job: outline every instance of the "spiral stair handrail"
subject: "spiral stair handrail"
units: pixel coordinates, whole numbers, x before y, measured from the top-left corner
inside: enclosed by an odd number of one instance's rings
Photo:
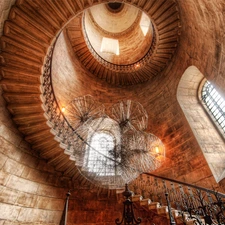
[[[161,207],[167,205],[166,192],[169,197],[169,202],[173,209],[177,210],[177,213],[181,215],[184,222],[190,220],[195,220],[195,224],[218,224],[220,225],[225,224],[225,194],[219,192],[215,190],[212,190],[183,182],[159,176],[149,173],[142,173],[139,178],[130,183],[129,188],[133,191],[135,195],[141,196],[141,199],[149,199],[153,202],[158,202]]]
[[[46,116],[48,120],[48,125],[53,128],[52,129],[53,131],[62,143],[69,144],[68,141],[69,141],[68,137],[72,136],[75,134],[73,129],[68,122],[60,109],[60,108],[56,99],[53,88],[51,79],[51,75],[52,55],[54,50],[55,44],[53,44],[50,48],[45,60],[45,62],[42,77],[42,86],[41,84],[42,92],[42,96],[41,96],[43,103],[43,107],[45,111],[45,116]]]

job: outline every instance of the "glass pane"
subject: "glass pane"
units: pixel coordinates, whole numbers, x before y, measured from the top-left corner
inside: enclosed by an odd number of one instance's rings
[[[206,81],[202,89],[202,99],[209,111],[211,115],[215,120],[218,126],[220,126],[223,130],[225,134],[225,102],[223,98],[222,97],[213,86],[209,81]]]
[[[99,176],[111,176],[115,175],[115,167],[114,163],[115,163],[111,158],[110,152],[112,152],[115,146],[114,140],[112,135],[103,132],[101,133],[96,133],[92,136],[90,144],[89,151],[87,151],[88,156],[86,161],[85,164],[87,164],[87,168],[89,172],[92,172]]]

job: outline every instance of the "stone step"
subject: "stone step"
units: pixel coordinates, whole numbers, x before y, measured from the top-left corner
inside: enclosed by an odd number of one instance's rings
[[[53,136],[50,132],[48,128],[46,131],[46,129],[38,132],[37,132],[27,135],[25,139],[30,143],[31,141],[34,144],[39,142],[42,141],[44,140],[42,139],[47,139],[51,138],[49,139],[53,138]]]
[[[168,206],[161,206],[157,207],[157,214],[167,216],[168,212]]]
[[[19,115],[23,116],[25,115],[29,116],[30,114],[41,113],[39,114],[43,115],[43,109],[39,106],[41,105],[36,103],[28,104],[19,104],[13,103],[15,104],[10,104],[7,106],[9,111],[13,114],[15,115]]]
[[[155,213],[157,215],[161,217],[166,217],[169,222],[170,216],[169,218],[168,206],[161,206],[159,202],[153,202],[149,199],[148,198],[144,198],[140,195],[133,195],[132,198],[133,203],[134,203],[137,208],[142,208],[146,210],[147,211],[151,211]],[[171,208],[171,211],[174,219],[177,225],[180,224],[193,225],[197,224],[195,223],[196,219],[192,218],[192,219],[189,218],[188,213],[184,213],[183,216],[181,215],[180,211],[173,208]],[[204,225],[204,219],[202,217],[201,221],[203,222]],[[121,191],[123,191],[121,190],[117,193],[121,195]],[[124,189],[122,190],[124,191]]]
[[[140,202],[140,206],[146,209],[148,209],[150,204],[151,204],[151,200],[149,199],[142,199]]]

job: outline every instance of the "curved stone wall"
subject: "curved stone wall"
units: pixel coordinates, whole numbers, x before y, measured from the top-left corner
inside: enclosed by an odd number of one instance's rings
[[[45,131],[38,135],[34,135],[37,130],[39,131],[39,127],[33,126],[32,134],[26,130],[27,122],[21,116],[25,108],[28,118],[36,112],[41,112],[40,101],[37,100],[40,96],[38,77],[40,74],[43,58],[51,41],[55,36],[61,27],[81,9],[89,6],[73,2],[64,2],[64,8],[58,5],[54,5],[50,2],[42,2],[43,5],[46,4],[45,10],[54,9],[55,15],[51,17],[43,12],[38,13],[34,11],[40,7],[41,2],[36,2],[19,1],[10,14],[10,21],[6,22],[5,35],[2,39],[4,64],[3,71],[4,79],[2,83],[5,93],[5,97],[9,102],[8,108],[15,116],[16,121],[24,121],[19,127],[26,135],[26,139],[37,146],[35,140],[38,138],[46,138],[51,139],[52,135],[44,133],[50,130],[45,126]],[[201,25],[192,38],[191,31],[182,36],[181,42],[177,53],[169,67],[153,82],[149,82],[145,84],[127,88],[118,88],[102,89],[98,88],[95,92],[98,96],[99,101],[106,99],[115,99],[124,98],[121,94],[126,89],[126,97],[130,95],[135,100],[139,101],[147,110],[149,114],[149,129],[154,133],[161,138],[167,147],[167,156],[173,163],[172,174],[176,177],[183,177],[187,171],[196,170],[188,164],[183,163],[184,155],[183,150],[188,149],[200,149],[189,128],[183,125],[187,123],[176,101],[176,88],[182,72],[186,66],[193,62],[194,58],[188,55],[193,55],[198,46],[204,46],[200,37],[201,32],[204,33],[205,28]],[[185,29],[191,29],[191,25],[195,21],[185,13],[187,8],[195,7],[184,2],[181,6],[182,17],[186,22]],[[207,72],[206,61],[201,62],[200,56],[210,49],[201,48],[202,50],[197,58],[196,62],[203,71]],[[58,170],[63,166],[56,160],[52,163]],[[19,24],[27,24],[29,31],[22,30]],[[94,80],[92,82],[93,86],[98,82],[103,88],[106,83]],[[192,161],[196,155],[190,154],[186,161]],[[17,86],[20,77],[18,77],[18,67],[23,79]],[[18,99],[17,95],[10,94],[10,90],[14,93],[18,93],[24,98]],[[189,38],[193,42],[191,46],[188,46],[189,42],[184,41]],[[210,57],[215,53],[209,51],[208,57]],[[207,39],[212,40],[211,34],[208,34]],[[27,80],[32,77],[32,82],[28,83]],[[180,149],[178,153],[171,150],[176,149]],[[203,159],[203,167],[207,167]],[[144,7],[148,8],[150,7],[147,3]],[[184,145],[188,139],[189,145]],[[165,166],[165,168],[171,164],[168,162]],[[72,4],[74,8],[67,7]],[[205,22],[202,18],[198,18],[199,20]],[[39,152],[43,149],[37,147]],[[176,160],[178,155],[181,160]],[[42,20],[45,15],[46,21]],[[182,165],[183,169],[178,169]],[[24,92],[22,96],[20,92]]]
[[[0,149],[0,220],[2,224],[6,225],[10,224],[17,225],[23,224],[30,225],[38,224],[39,225],[58,225],[60,222],[65,202],[66,194],[72,187],[71,194],[69,203],[68,224],[94,224],[100,225],[105,222],[114,223],[115,218],[121,217],[122,204],[118,205],[114,192],[103,192],[83,186],[80,182],[76,181],[75,190],[73,190],[71,183],[71,179],[58,172],[44,160],[39,157],[37,153],[32,153],[31,147],[24,139],[22,135],[13,124],[9,114],[5,106],[5,102],[1,95],[0,100]],[[112,211],[114,212],[112,216]]]
[[[0,102],[0,110],[1,108],[0,119],[1,123],[0,128],[0,186],[0,220],[6,222],[3,224],[19,224],[23,223],[30,224],[57,224],[60,219],[62,210],[64,206],[65,192],[66,194],[64,187],[69,186],[70,179],[62,176],[58,173],[42,159],[36,154],[31,152],[29,143],[25,142],[22,134],[18,132],[10,117],[5,107],[5,103],[1,95]]]
[[[118,19],[117,16],[118,14],[111,14],[104,4],[100,4],[85,11],[83,21],[83,30],[87,44],[91,50],[89,51],[94,51],[102,58],[107,62],[118,65],[128,65],[137,62],[143,58],[147,53],[152,44],[153,40],[153,35],[155,39],[157,38],[153,34],[153,28],[149,18],[149,25],[148,32],[144,35],[141,29],[140,24],[142,13],[138,8],[130,6],[125,3],[123,10],[119,13]],[[119,54],[117,55],[107,52],[101,52],[101,46],[103,37],[106,38],[110,38],[118,41]],[[106,24],[108,24],[108,28],[103,25],[103,29],[98,23],[100,23],[99,17]],[[133,15],[134,19],[130,19],[130,14]],[[125,29],[121,26],[126,25]],[[146,18],[148,16],[145,14]],[[120,33],[120,29],[122,30]]]
[[[60,171],[61,165],[59,161],[46,164],[44,160],[39,158],[37,152],[49,150],[49,155],[56,150],[48,141],[54,142],[54,136],[50,134],[49,127],[46,126],[46,120],[43,116],[44,111],[41,107],[40,92],[40,78],[43,62],[48,48],[54,38],[65,23],[84,8],[98,1],[63,1],[61,6],[58,2],[46,1],[30,1],[20,0],[12,10],[9,19],[5,24],[4,35],[1,39],[1,74],[2,78],[1,85],[11,116],[5,108],[5,103],[1,97],[1,152],[0,163],[1,217],[5,224],[42,224],[58,224],[63,207],[65,194],[71,183],[76,182],[78,176],[71,175],[69,179],[63,176],[61,172],[55,172],[55,168]],[[220,88],[222,93],[225,94],[224,63],[224,33],[223,26],[224,22],[223,10],[224,4],[222,0],[217,2],[202,0],[197,2],[193,0],[187,1],[178,1],[181,13],[181,19],[183,23],[181,40],[178,47],[177,54],[159,78],[141,85],[123,88],[108,87],[106,82],[90,78],[90,87],[97,85],[96,89],[90,89],[92,94],[102,102],[108,102],[130,96],[141,103],[147,109],[149,116],[149,130],[161,138],[167,149],[166,162],[158,173],[162,175],[188,182],[191,177],[191,182],[206,187],[223,186],[224,181],[216,184],[206,162],[175,97],[178,84],[185,69],[191,65],[196,65],[203,74]],[[132,1],[132,4],[148,9],[151,1]],[[86,76],[88,74],[80,74],[80,81],[83,86],[87,85],[82,79],[82,75]],[[101,203],[97,203],[101,205],[92,205],[91,209],[95,207],[102,207]],[[74,219],[71,223],[77,224],[82,223]],[[12,123],[12,118],[16,122],[17,127]],[[32,151],[26,140],[33,146]],[[42,146],[37,146],[37,143],[42,143]],[[17,129],[23,132],[24,137]],[[54,165],[54,169],[50,165]]]

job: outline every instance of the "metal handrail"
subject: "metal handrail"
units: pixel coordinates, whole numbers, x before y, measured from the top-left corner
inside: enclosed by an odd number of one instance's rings
[[[129,184],[130,189],[137,195],[142,195],[143,198],[147,198],[154,202],[159,202],[161,206],[166,205],[171,205],[171,207],[177,210],[180,215],[185,215],[182,219],[187,220],[194,219],[196,225],[214,224],[223,225],[225,224],[225,194],[212,190],[172,179],[163,177],[145,172],[147,173],[142,173],[140,177]],[[183,224],[186,224],[185,220]]]
[[[168,193],[172,207],[175,207],[182,211],[188,212],[191,219],[194,213],[198,215],[196,216],[206,219],[210,218],[213,221],[217,221],[216,224],[223,225],[225,224],[225,217],[224,213],[225,205],[225,194],[216,191],[190,184],[152,174],[147,172],[140,175],[147,177],[138,179],[131,183],[130,189],[135,191],[133,192],[139,193],[155,201],[159,201],[162,204],[166,203],[165,193]],[[42,91],[43,107],[45,110],[45,114],[53,130],[57,133],[56,135],[63,144],[67,145],[67,149],[69,154],[73,153],[68,146],[70,145],[70,141],[76,136],[86,143],[82,138],[70,125],[62,113],[56,100],[53,89],[51,79],[51,63],[54,46],[53,46],[47,55],[42,78],[43,81],[42,86]]]
[[[179,181],[173,179],[167,178],[153,174],[145,172],[143,173],[141,174],[143,174],[155,177],[155,178],[159,178],[160,179],[169,181],[175,183],[182,185],[184,185],[189,187],[198,189],[212,194],[217,195],[223,198],[225,198],[225,194],[215,191],[202,187],[187,183]]]

